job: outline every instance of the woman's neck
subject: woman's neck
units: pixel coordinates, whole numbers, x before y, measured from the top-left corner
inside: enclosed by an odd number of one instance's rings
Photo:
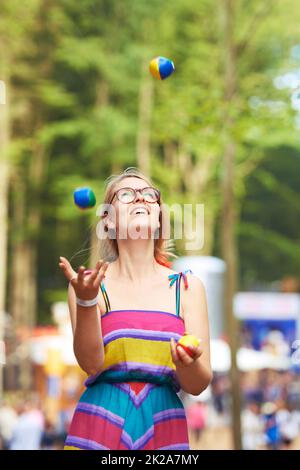
[[[124,245],[120,239],[118,245],[119,251],[119,255],[115,262],[112,276],[120,280],[129,280],[138,283],[142,283],[146,280],[153,280],[160,271],[161,273],[161,268],[154,257],[154,245],[153,240],[134,240],[134,243],[128,243],[128,239]]]

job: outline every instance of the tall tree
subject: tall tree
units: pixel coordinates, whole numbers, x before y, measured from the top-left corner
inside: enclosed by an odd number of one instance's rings
[[[6,285],[7,271],[7,236],[8,204],[9,200],[8,196],[9,182],[12,173],[11,152],[11,140],[14,136],[13,131],[13,122],[15,115],[15,99],[14,95],[15,87],[13,81],[14,74],[20,64],[18,61],[20,56],[26,49],[29,45],[27,32],[32,27],[34,15],[38,4],[38,0],[30,0],[26,5],[14,0],[11,2],[1,2],[0,35],[1,52],[0,57],[0,78],[5,82],[7,99],[6,104],[1,105],[0,112],[0,205],[0,238],[1,242],[0,251],[0,261],[2,266],[0,280],[0,327],[1,331],[0,340],[3,335],[3,315],[5,308],[5,298],[4,294]],[[2,381],[0,387],[2,390]]]
[[[235,123],[232,114],[232,109],[235,105],[235,101],[237,92],[237,66],[236,47],[234,35],[235,11],[234,4],[234,0],[223,0],[224,56],[224,98],[226,105],[224,119],[224,129],[225,135],[223,165],[223,180],[222,193],[223,197],[222,226],[222,253],[226,266],[225,310],[227,330],[231,348],[231,367],[230,371],[232,394],[232,421],[234,445],[236,449],[242,449],[241,428],[241,423],[240,419],[241,411],[241,402],[239,376],[237,365],[238,335],[237,319],[235,317],[233,309],[233,303],[234,295],[237,289],[237,246],[235,236],[236,219],[234,194],[233,190],[234,186],[235,178],[234,172],[235,168],[236,144],[232,134]]]

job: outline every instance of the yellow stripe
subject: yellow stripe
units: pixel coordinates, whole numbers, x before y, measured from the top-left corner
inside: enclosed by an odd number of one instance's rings
[[[159,58],[155,58],[153,59],[152,59],[149,65],[150,71],[152,75],[156,78],[161,80],[161,77],[159,72],[158,63]]]
[[[104,369],[120,362],[136,362],[160,366],[165,366],[175,370],[176,368],[172,360],[170,342],[166,341],[152,341],[136,338],[120,338],[113,341],[105,346],[105,352]]]
[[[63,450],[82,450],[82,449],[72,446],[64,446]]]

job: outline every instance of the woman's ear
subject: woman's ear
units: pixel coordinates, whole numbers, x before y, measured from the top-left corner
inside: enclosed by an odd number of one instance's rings
[[[114,228],[111,226],[111,222],[109,216],[108,211],[105,210],[103,214],[100,217],[101,223],[102,221],[104,231],[106,231],[107,232],[110,228]]]
[[[112,223],[111,219],[107,218],[106,222],[105,223],[106,231],[111,230],[115,230],[115,226],[113,222]]]

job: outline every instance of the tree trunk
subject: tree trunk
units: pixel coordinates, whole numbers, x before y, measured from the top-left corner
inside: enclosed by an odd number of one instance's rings
[[[15,170],[12,182],[13,208],[11,225],[12,229],[12,268],[10,288],[10,310],[14,320],[16,328],[21,332],[22,341],[29,340],[32,330],[36,326],[37,314],[37,252],[41,221],[41,192],[47,168],[47,156],[42,145],[35,140],[32,149],[28,179],[30,186],[26,185],[26,178]],[[20,385],[23,390],[31,389],[31,362],[29,356],[29,349],[24,347],[24,353],[21,357],[21,366]],[[41,126],[41,120],[37,111],[32,128],[33,135]]]
[[[12,229],[16,239],[12,242],[12,250],[13,254],[12,261],[11,286],[10,293],[10,308],[15,324],[16,328],[33,328],[36,322],[36,318],[35,314],[36,310],[36,251],[31,240],[27,239],[26,235],[23,230],[17,232],[16,224],[22,223],[24,228],[26,224],[25,205],[18,199],[19,203],[16,209],[16,201],[14,201],[15,206],[12,223],[14,226],[15,230]],[[20,192],[20,185],[14,184],[14,190]]]
[[[9,83],[7,78],[4,74],[3,77],[6,88],[6,104],[0,104],[0,267],[1,265],[0,274],[0,342],[2,342],[4,338],[5,305],[5,301],[7,270],[7,241],[8,219],[8,199],[9,177],[9,166],[8,151],[10,140],[9,97]],[[1,399],[3,388],[3,373],[2,366],[0,363],[0,397]]]
[[[13,238],[11,246],[12,250],[12,266],[10,288],[10,311],[14,320],[15,329],[21,342],[22,353],[20,356],[21,371],[19,379],[21,389],[28,390],[31,388],[31,378],[32,376],[31,363],[29,355],[29,346],[25,344],[30,338],[32,329],[35,325],[37,297],[36,278],[36,247],[34,242],[28,237],[27,224],[31,217],[26,217],[26,190],[23,177],[15,174],[12,187],[13,193],[13,205],[11,227]]]
[[[235,233],[236,219],[235,209],[234,186],[235,179],[234,174],[236,150],[236,146],[232,133],[234,126],[234,121],[232,117],[232,108],[234,105],[236,90],[236,81],[237,69],[234,36],[234,6],[235,0],[222,0],[224,44],[223,44],[225,55],[225,92],[226,112],[224,121],[225,135],[225,140],[222,189],[223,197],[222,220],[222,254],[227,267],[225,293],[225,307],[228,338],[230,343],[232,362],[230,373],[232,390],[232,424],[234,445],[235,449],[242,449],[240,412],[241,410],[241,400],[240,393],[239,374],[236,361],[236,356],[239,345],[238,338],[238,328],[237,321],[234,315],[233,306],[233,301],[237,286],[237,259]]]
[[[205,203],[204,212],[204,244],[202,254],[204,256],[211,256],[213,251],[214,236],[214,232],[215,222],[216,218],[212,206],[211,208],[209,203]]]
[[[31,196],[28,211],[27,250],[28,248],[28,281],[27,285],[28,291],[27,304],[28,302],[27,315],[30,327],[35,327],[37,320],[37,306],[38,302],[37,295],[38,282],[37,275],[37,258],[38,242],[40,235],[42,212],[41,197],[42,191],[48,170],[48,154],[43,145],[35,139],[34,144],[32,149],[31,164],[29,171],[30,191]],[[44,112],[40,109],[40,115],[33,131],[34,132],[39,131],[43,124],[43,118]]]
[[[191,155],[182,148],[178,151],[177,160],[178,168],[183,182],[185,186],[187,200],[195,203],[196,204],[202,204],[204,209],[204,218],[203,225],[200,229],[203,233],[203,246],[188,251],[188,255],[198,255],[207,256],[211,254],[213,247],[213,241],[215,218],[215,213],[207,195],[208,184],[210,180],[215,159],[214,155],[207,155],[200,161],[198,161],[193,165]],[[199,221],[197,218],[197,212],[193,211],[193,221],[190,233],[186,232],[186,239],[183,239],[179,244],[183,253],[186,249],[185,247],[188,242],[187,237],[191,237],[193,231],[199,231]]]

